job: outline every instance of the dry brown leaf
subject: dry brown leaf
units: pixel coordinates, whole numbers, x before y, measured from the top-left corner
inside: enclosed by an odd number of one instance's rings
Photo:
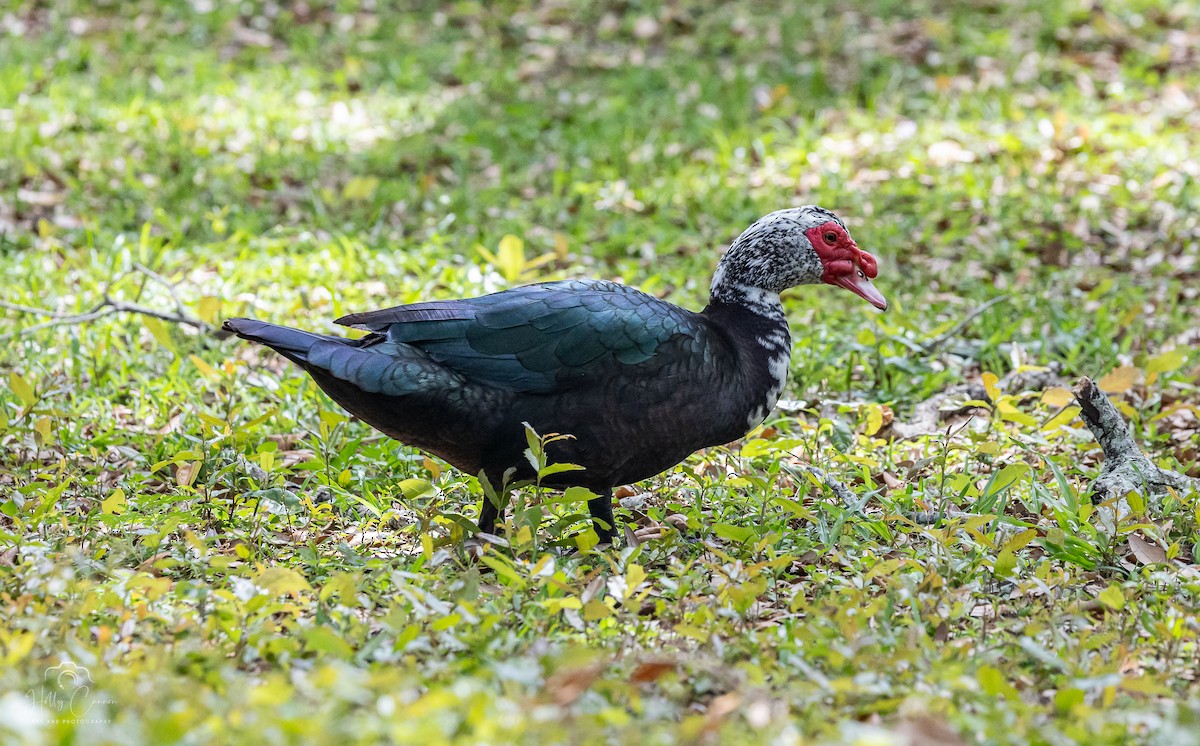
[[[196,462],[186,462],[177,465],[175,473],[175,481],[177,486],[186,486],[191,484],[193,475],[200,463]]]
[[[605,666],[598,663],[580,668],[574,668],[558,672],[547,679],[545,687],[546,691],[558,706],[566,706],[572,704],[584,694],[599,677]]]
[[[929,746],[962,746],[966,743],[961,736],[954,731],[950,725],[940,718],[928,714],[924,714],[904,719],[897,731],[907,737],[907,742],[914,745]]]
[[[687,517],[685,515],[676,513],[667,516],[666,521],[678,530],[682,532],[686,531],[688,527]]]
[[[888,471],[885,470],[881,472],[880,477],[889,490],[896,490],[902,488],[903,484],[897,477]]]
[[[148,558],[138,565],[136,569],[142,572],[148,572],[157,576],[162,576],[162,571],[154,565],[159,561],[171,557],[170,552],[159,552]]]
[[[705,730],[715,730],[727,716],[736,711],[742,702],[739,694],[731,692],[714,698],[709,705],[706,716]]]
[[[676,666],[676,662],[665,659],[651,659],[640,663],[631,675],[631,681],[635,683],[649,683],[657,680],[667,673],[675,670]]]
[[[1166,562],[1167,558],[1164,550],[1156,544],[1149,542],[1145,540],[1135,533],[1131,533],[1128,537],[1128,546],[1132,553],[1139,563],[1143,565],[1158,564]]]

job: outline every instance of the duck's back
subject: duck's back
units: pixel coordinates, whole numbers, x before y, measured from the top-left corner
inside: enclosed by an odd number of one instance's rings
[[[384,375],[373,370],[373,380],[343,375],[361,394],[347,391],[333,397],[378,428],[405,442],[436,452],[466,470],[501,474],[512,465],[524,472],[525,422],[542,434],[561,433],[574,436],[551,447],[551,458],[584,466],[585,472],[564,472],[556,481],[601,486],[653,474],[676,463],[720,431],[705,387],[723,388],[737,365],[728,341],[704,317],[623,285],[600,281],[566,281],[533,285],[471,299],[420,303],[345,317],[338,322],[370,330],[372,334],[360,341],[356,354],[380,354],[400,361],[418,354],[453,376],[450,383],[435,380],[403,392],[386,392],[392,402],[376,398]]]

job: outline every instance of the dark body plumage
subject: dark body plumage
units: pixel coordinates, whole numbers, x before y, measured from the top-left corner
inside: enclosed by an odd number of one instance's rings
[[[437,455],[465,472],[484,475],[493,485],[535,477],[525,455],[524,422],[540,434],[561,433],[573,436],[550,443],[547,454],[553,462],[578,464],[584,470],[559,472],[542,481],[549,487],[585,486],[601,496],[589,503],[602,541],[612,538],[611,488],[644,479],[675,465],[696,450],[736,439],[767,416],[782,388],[791,346],[786,322],[776,292],[730,282],[730,292],[718,293],[702,312],[691,312],[629,287],[606,281],[571,280],[531,285],[475,298],[420,303],[342,317],[337,323],[371,331],[358,341],[316,334],[248,319],[230,319],[224,327],[244,338],[265,344],[304,368],[334,401],[384,434]],[[480,518],[480,529],[492,533],[497,512],[485,499]]]

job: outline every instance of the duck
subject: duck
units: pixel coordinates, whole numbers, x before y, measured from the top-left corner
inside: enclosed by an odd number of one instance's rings
[[[808,205],[770,212],[744,230],[721,256],[711,281],[709,302],[701,311],[691,311],[624,284],[598,279],[572,279],[531,284],[471,298],[432,300],[342,316],[334,323],[368,332],[358,339],[312,332],[247,318],[229,318],[222,328],[243,339],[266,346],[301,367],[334,402],[381,433],[433,455],[492,486],[529,484],[539,476],[527,457],[527,430],[566,437],[547,438],[545,457],[551,463],[574,465],[537,480],[541,486],[559,490],[579,486],[591,491],[588,506],[598,545],[611,545],[617,532],[611,499],[615,487],[642,481],[672,468],[698,450],[735,441],[765,421],[785,388],[793,344],[780,293],[796,286],[826,284],[846,289],[881,311],[889,305],[872,281],[879,275],[875,257],[857,246],[842,218],[819,206]],[[485,496],[476,523],[481,535],[494,536],[505,507]]]

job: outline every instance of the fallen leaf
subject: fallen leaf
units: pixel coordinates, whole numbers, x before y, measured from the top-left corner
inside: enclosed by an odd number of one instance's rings
[[[897,731],[907,737],[907,743],[925,746],[962,746],[965,742],[946,721],[929,714],[923,714],[913,717],[905,718]]]
[[[1052,387],[1044,391],[1041,397],[1041,401],[1048,406],[1057,408],[1066,406],[1073,400],[1074,396],[1069,390],[1061,387]]]
[[[1128,546],[1134,556],[1140,564],[1145,565],[1164,563],[1167,560],[1165,551],[1157,545],[1145,540],[1135,533],[1131,533],[1128,537]]]
[[[710,731],[716,729],[724,719],[737,710],[741,703],[741,697],[736,693],[732,692],[717,697],[710,702],[706,715],[705,729]]]
[[[996,402],[1000,393],[998,386],[998,378],[994,373],[988,372],[984,372],[981,377],[986,393],[991,402]]]
[[[1115,369],[1099,379],[1096,383],[1101,390],[1107,393],[1122,393],[1129,390],[1135,383],[1140,372],[1138,368],[1130,366],[1123,366]]]
[[[657,680],[667,673],[675,670],[676,666],[674,661],[663,659],[652,659],[640,663],[631,675],[631,681],[635,683],[649,683]]]
[[[570,705],[580,698],[591,686],[598,679],[604,667],[601,663],[594,665],[557,672],[547,679],[545,686],[546,690],[557,705],[562,706]]]

